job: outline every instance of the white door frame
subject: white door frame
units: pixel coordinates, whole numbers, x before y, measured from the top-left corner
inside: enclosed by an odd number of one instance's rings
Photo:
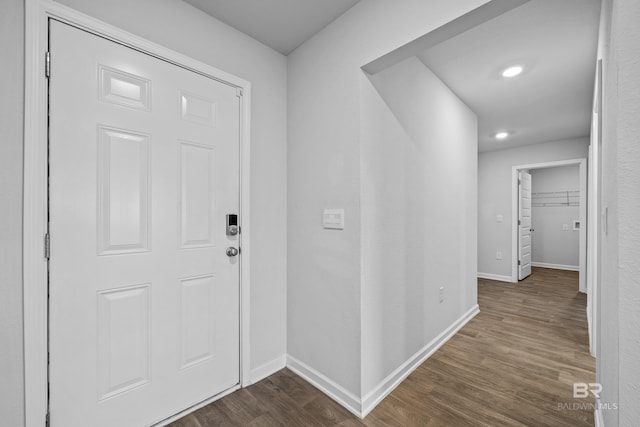
[[[240,111],[240,193],[240,215],[242,223],[242,254],[240,270],[240,383],[243,387],[249,384],[250,360],[249,294],[250,290],[250,220],[249,216],[250,154],[250,110],[251,86],[249,82],[81,13],[51,0],[25,0],[25,105],[24,128],[23,275],[24,357],[25,373],[25,426],[30,427],[41,427],[45,424],[48,402],[47,383],[48,379],[47,364],[48,319],[47,308],[47,263],[44,257],[44,239],[47,223],[47,135],[47,83],[45,75],[45,53],[48,49],[48,19],[54,18],[189,70],[238,88],[242,93]],[[204,402],[191,410],[209,402]]]
[[[597,357],[599,325],[598,297],[600,290],[600,269],[599,265],[600,257],[600,190],[601,186],[602,118],[602,59],[598,59],[597,63],[591,129],[591,137],[589,149],[589,175],[588,180],[589,184],[588,233],[588,268],[587,287],[588,291],[587,308],[587,316],[590,334],[590,352],[593,357]]]
[[[533,164],[512,166],[512,254],[511,258],[512,272],[512,282],[518,282],[518,178],[518,171],[525,169],[539,169],[571,165],[579,165],[580,173],[580,206],[579,257],[579,288],[580,292],[587,293],[586,281],[587,265],[586,266],[587,242],[587,196],[587,162],[586,158],[568,160],[548,162]]]

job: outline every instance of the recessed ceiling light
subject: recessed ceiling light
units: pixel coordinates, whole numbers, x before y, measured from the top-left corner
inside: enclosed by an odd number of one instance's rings
[[[509,135],[509,133],[505,131],[503,131],[496,133],[495,136],[496,139],[506,139]]]
[[[523,67],[518,65],[519,66],[512,66],[507,68],[502,72],[502,76],[505,77],[509,78],[514,77],[522,73],[524,69]]]

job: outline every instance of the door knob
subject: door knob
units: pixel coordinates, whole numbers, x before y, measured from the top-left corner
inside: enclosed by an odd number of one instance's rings
[[[233,247],[228,247],[226,250],[226,252],[227,256],[232,257],[234,257],[238,255],[239,251],[237,248]]]

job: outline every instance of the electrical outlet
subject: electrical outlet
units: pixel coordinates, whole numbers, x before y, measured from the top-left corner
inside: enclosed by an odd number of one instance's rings
[[[501,260],[503,259],[503,255],[502,251],[497,251],[496,254],[496,258],[497,260]]]
[[[503,215],[499,214],[498,214],[496,218],[496,219],[498,223],[502,223],[503,221]]]
[[[445,296],[445,289],[443,286],[439,288],[439,302],[442,303],[444,302]]]
[[[569,225],[567,224],[563,224],[562,227],[563,231],[569,231]]]

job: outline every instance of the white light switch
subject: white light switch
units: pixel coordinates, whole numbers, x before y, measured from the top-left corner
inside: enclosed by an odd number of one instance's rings
[[[569,229],[569,225],[567,224],[563,224],[562,228],[564,232],[565,231],[568,231]]]
[[[344,229],[344,209],[324,209],[323,216],[323,225],[325,229],[336,229],[340,230]]]

